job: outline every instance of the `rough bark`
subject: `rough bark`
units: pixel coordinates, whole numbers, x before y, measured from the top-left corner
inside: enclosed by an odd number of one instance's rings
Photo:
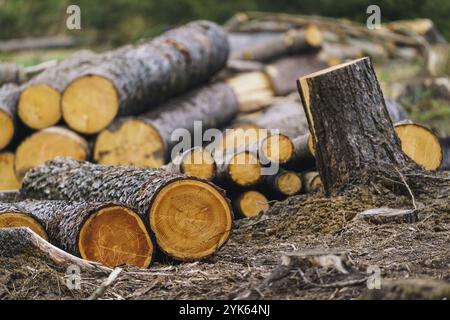
[[[16,132],[17,121],[17,113],[16,109],[17,103],[20,93],[20,88],[16,85],[12,84],[8,84],[0,87],[0,122],[2,127],[0,133],[0,150],[4,148],[10,144]]]
[[[85,270],[96,270],[109,271],[110,269],[97,263],[81,259],[69,254],[47,242],[30,229],[26,228],[6,228],[0,230],[0,257],[14,257],[21,255],[35,256],[43,259],[52,261],[57,264],[66,266],[71,265],[76,265]]]
[[[334,194],[347,186],[365,168],[386,170],[386,166],[401,168],[415,165],[401,150],[400,141],[396,134],[387,110],[383,96],[371,63],[368,58],[363,58],[301,78],[298,83],[301,96],[316,150],[316,161],[326,194]]]
[[[67,93],[77,90],[71,88],[85,76],[101,76],[112,83],[118,99],[118,109],[119,115],[135,115],[141,113],[158,104],[193,87],[205,82],[223,68],[227,62],[229,50],[226,35],[222,29],[214,23],[205,21],[197,21],[169,31],[154,39],[130,49],[119,55],[94,67],[79,73],[76,80],[69,85],[63,96],[63,104],[64,118],[72,126],[66,113],[76,101],[70,100]],[[95,101],[88,102],[92,108],[96,108]],[[100,129],[88,133],[94,133]]]
[[[62,158],[58,158],[41,166],[29,171],[22,184],[21,192],[25,197],[41,199],[64,199],[73,201],[82,200],[99,202],[112,201],[127,205],[144,217],[146,221],[150,221],[150,226],[162,251],[179,260],[197,260],[213,254],[225,243],[229,236],[232,219],[232,214],[229,202],[225,197],[223,191],[207,181],[192,177],[170,173],[164,170],[156,170],[140,169],[132,167],[110,167]],[[200,243],[202,249],[205,241],[213,241],[210,248],[200,256],[191,255],[187,252],[174,252],[175,249],[166,246],[161,239],[166,239],[164,234],[161,234],[152,216],[162,212],[149,213],[154,211],[153,205],[158,206],[158,193],[172,191],[172,196],[166,201],[170,201],[170,205],[188,206],[186,215],[179,216],[179,209],[168,208],[166,214],[181,220],[185,217],[189,222],[182,223],[184,227],[173,225],[174,233],[168,233],[180,241],[184,236],[183,231],[186,223],[190,223],[195,230],[185,237],[191,236]],[[224,232],[212,239],[211,232],[219,232],[216,230],[203,230],[208,239],[202,239],[203,234],[198,234],[198,228],[205,228],[204,221],[192,220],[190,210],[194,210],[200,204],[206,205],[210,209],[217,202],[208,203],[212,197],[220,202],[220,208],[213,208],[220,210],[220,219],[211,216],[206,213],[206,218],[211,219],[212,228],[217,228]],[[180,194],[180,200],[177,196],[177,189],[173,190],[172,186],[182,185],[186,194]],[[185,239],[187,248],[195,245]],[[223,221],[223,226],[216,226]]]
[[[223,82],[209,85],[168,101],[153,111],[136,117],[119,119],[97,137],[94,154],[94,160],[99,163],[118,165],[130,164],[140,166],[145,166],[148,151],[142,154],[142,158],[136,157],[143,143],[151,144],[145,132],[137,129],[133,137],[133,141],[129,141],[123,126],[135,122],[143,123],[155,131],[161,140],[156,142],[155,146],[147,146],[146,150],[152,150],[152,156],[154,157],[155,167],[159,167],[172,159],[171,150],[179,141],[180,137],[177,133],[175,140],[171,136],[178,130],[184,130],[182,137],[185,149],[194,146],[194,136],[203,134],[202,130],[206,130],[210,128],[219,128],[228,123],[238,113],[238,103],[232,89]],[[114,153],[118,153],[116,162],[108,159],[114,157]],[[104,162],[104,157],[109,158]]]

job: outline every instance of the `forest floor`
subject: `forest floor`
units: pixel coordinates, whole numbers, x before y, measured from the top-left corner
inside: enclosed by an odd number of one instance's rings
[[[368,269],[380,270],[382,288],[388,288],[388,292],[383,292],[383,298],[450,298],[450,204],[447,198],[439,197],[431,202],[417,197],[419,221],[415,223],[389,224],[373,224],[362,219],[355,219],[356,215],[365,210],[379,207],[412,208],[410,196],[396,196],[382,190],[377,194],[366,188],[354,188],[337,197],[327,198],[322,194],[296,196],[275,204],[268,213],[254,218],[237,221],[231,239],[216,255],[202,262],[188,263],[157,263],[147,270],[126,267],[102,298],[107,299],[318,299],[342,299],[369,298],[384,291],[367,289]],[[109,274],[101,271],[82,272],[80,290],[69,290],[65,284],[68,278],[65,268],[32,257],[22,256],[13,259],[0,257],[0,299],[87,299]],[[320,267],[312,264],[292,265],[286,264],[286,255],[294,255],[309,249],[345,252],[347,259],[342,265],[344,269]],[[410,279],[411,288],[398,284],[390,285],[392,279]],[[450,180],[450,171],[446,176]]]

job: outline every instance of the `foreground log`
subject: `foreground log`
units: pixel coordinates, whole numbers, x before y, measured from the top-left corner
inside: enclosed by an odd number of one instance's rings
[[[79,267],[83,270],[99,270],[108,272],[109,268],[105,267],[100,264],[93,262],[84,260],[74,256],[52,245],[30,229],[22,227],[20,228],[0,228],[0,253],[0,257],[7,257],[11,258],[19,255],[34,256],[42,259],[46,261],[50,260],[59,265],[68,266],[75,265]]]
[[[358,178],[359,173],[365,169],[377,169],[386,171],[388,167],[394,168],[417,167],[402,151],[399,139],[396,134],[388,113],[381,90],[371,63],[368,58],[363,58],[306,76],[299,79],[298,84],[316,151],[316,163],[327,195],[335,194],[353,180]]]
[[[14,153],[8,152],[0,152],[0,190],[10,190],[19,189],[20,183],[15,174],[14,167],[15,156]]]
[[[112,203],[89,203],[83,202],[69,203],[65,201],[26,201],[4,205],[8,207],[1,210],[4,214],[0,215],[0,222],[5,214],[8,218],[11,225],[15,227],[22,226],[29,227],[36,232],[25,219],[31,217],[45,228],[50,242],[65,251],[84,259],[98,262],[110,267],[125,264],[146,268],[152,263],[154,248],[152,241],[141,216],[125,206]]]
[[[277,199],[295,195],[300,193],[302,189],[302,182],[300,174],[296,172],[284,170],[281,169],[277,174],[264,176],[264,187],[267,191],[272,197],[270,198],[277,198]]]
[[[109,165],[132,165],[143,167],[158,168],[170,161],[173,146],[178,143],[179,133],[174,141],[171,134],[184,130],[183,141],[192,146],[194,142],[193,134],[202,134],[202,132],[194,132],[201,121],[201,130],[221,127],[230,121],[238,111],[237,101],[231,88],[222,83],[216,83],[199,89],[171,100],[149,113],[136,117],[119,119],[108,128],[100,133],[96,140],[94,151],[94,160],[99,163]]]
[[[33,168],[41,164],[58,156],[69,157],[78,160],[84,160],[88,159],[90,153],[88,143],[84,138],[73,132],[63,127],[51,127],[39,131],[30,136],[19,145],[16,152],[15,163],[15,172],[17,177],[21,179],[29,169]]]
[[[82,133],[91,134],[99,132],[111,123],[117,115],[135,115],[141,113],[149,108],[206,81],[224,67],[228,58],[229,49],[225,32],[216,24],[205,21],[197,21],[176,29],[171,30],[150,41],[125,51],[121,54],[92,68],[82,70],[75,80],[71,82],[64,92],[62,99],[63,117],[67,124],[73,129]]]
[[[18,104],[18,114],[23,123],[30,128],[38,130],[56,125],[60,120],[62,115],[61,110],[61,96],[63,91],[77,73],[100,61],[101,56],[87,50],[83,50],[76,53],[46,70],[26,83],[23,87]]]
[[[245,218],[249,218],[268,211],[270,207],[269,205],[269,201],[266,196],[262,193],[258,191],[254,190],[248,190],[241,193],[237,196],[233,197],[233,208],[235,213],[238,217]]]
[[[16,107],[17,103],[20,93],[19,87],[13,84],[7,84],[0,88],[0,150],[4,148],[10,144],[13,139],[14,135],[16,131]]]
[[[404,153],[418,164],[422,165],[426,170],[437,170],[441,165],[443,161],[443,150],[439,140],[438,136],[429,129],[421,125],[408,121],[395,123],[395,130],[401,142],[401,146]]]
[[[266,61],[275,59],[287,54],[291,54],[311,51],[319,49],[322,43],[322,35],[318,28],[312,25],[303,30],[292,30],[280,35],[271,37],[266,40],[257,43],[233,54],[232,59],[240,59],[260,61]]]
[[[129,167],[111,167],[83,162],[62,158],[58,158],[28,172],[22,184],[21,193],[28,198],[52,199],[84,200],[97,202],[112,201],[126,204],[142,215],[149,224],[156,238],[157,243],[162,251],[175,259],[185,261],[202,259],[215,253],[227,240],[230,234],[233,220],[231,207],[222,190],[212,184],[200,179],[169,173],[164,170],[152,170]]]
[[[168,164],[163,167],[163,169],[171,173],[179,173],[208,180],[213,180],[216,174],[217,166],[213,156],[209,151],[202,147],[195,147],[186,151],[179,155]]]

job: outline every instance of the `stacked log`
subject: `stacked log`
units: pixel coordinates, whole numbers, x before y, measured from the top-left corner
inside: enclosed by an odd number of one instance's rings
[[[214,185],[204,180],[183,175],[170,173],[161,169],[140,169],[132,167],[111,167],[62,158],[58,158],[28,172],[22,183],[21,193],[25,198],[46,199],[63,199],[72,201],[111,202],[121,203],[128,206],[141,215],[150,226],[160,250],[175,259],[183,261],[191,261],[205,258],[215,253],[228,239],[232,228],[233,218],[231,206],[223,191]]]
[[[5,151],[7,152],[0,152],[0,191],[5,190],[14,190],[19,188],[20,182],[15,173],[14,168],[15,157],[14,153]]]

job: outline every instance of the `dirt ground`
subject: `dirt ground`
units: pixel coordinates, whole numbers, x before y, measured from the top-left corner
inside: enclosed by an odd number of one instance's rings
[[[353,188],[337,197],[327,198],[322,194],[296,196],[275,204],[268,213],[251,219],[237,221],[231,239],[216,255],[206,261],[191,263],[156,263],[148,270],[125,268],[114,283],[104,294],[103,299],[339,299],[352,299],[371,296],[367,290],[368,268],[380,268],[382,287],[393,279],[426,279],[425,284],[429,287],[435,279],[445,289],[434,298],[450,297],[450,191],[450,172],[438,182],[444,185],[440,194],[415,196],[419,221],[414,223],[374,224],[362,219],[354,219],[357,214],[367,209],[380,207],[401,208],[412,208],[412,198],[408,195],[395,195],[386,190],[363,188]],[[87,299],[109,274],[101,271],[82,272],[80,290],[69,290],[65,284],[68,278],[66,268],[29,256],[22,256],[13,258],[0,258],[0,299]],[[342,265],[346,272],[339,272],[338,268],[323,267],[303,262],[299,264],[286,264],[286,254],[295,256],[297,252],[303,252],[309,249],[345,252],[345,260]],[[429,298],[421,293],[417,295],[398,295],[398,287],[391,298]]]

